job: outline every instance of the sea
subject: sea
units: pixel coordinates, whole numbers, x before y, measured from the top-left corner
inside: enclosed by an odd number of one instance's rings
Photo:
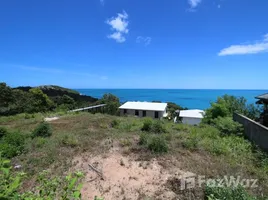
[[[119,98],[121,103],[128,101],[154,101],[169,102],[173,102],[183,107],[186,107],[190,109],[206,109],[210,107],[210,103],[216,101],[217,97],[227,94],[228,95],[233,95],[237,97],[243,97],[247,99],[248,104],[257,102],[256,101],[255,97],[268,92],[268,90],[229,90],[195,89],[76,89],[80,94],[87,95],[98,98],[101,98],[105,93],[109,93],[113,94]]]

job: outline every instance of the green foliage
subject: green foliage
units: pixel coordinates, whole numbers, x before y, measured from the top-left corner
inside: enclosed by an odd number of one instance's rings
[[[31,106],[28,111],[28,112],[32,113],[37,112],[45,112],[52,109],[53,105],[53,103],[46,94],[43,93],[41,89],[37,88],[33,88],[29,90],[30,95]]]
[[[140,134],[139,143],[141,145],[147,145],[148,144],[148,140],[150,136],[151,135],[149,135],[146,133],[142,133]]]
[[[33,88],[29,87],[20,87],[12,89],[12,88],[6,85],[6,83],[0,83],[0,115],[13,115],[21,113],[27,113],[46,112],[54,110],[55,108],[60,111],[61,110],[68,110],[72,109],[76,106],[82,107],[89,106],[89,103],[96,103],[97,99],[85,95],[81,95],[76,91],[56,86],[42,86]]]
[[[118,115],[119,113],[119,109],[120,103],[119,98],[112,94],[104,94],[102,98],[98,101],[101,102],[99,103],[106,104],[106,106],[104,108],[105,113],[112,115]]]
[[[147,131],[148,132],[152,130],[152,128],[153,120],[150,118],[144,118],[143,122],[143,126],[141,130],[143,131]]]
[[[76,104],[75,100],[71,97],[65,94],[64,95],[59,97],[55,99],[57,106],[57,110],[67,111],[68,110],[74,109]]]
[[[155,133],[156,133],[160,134],[158,133],[163,133],[167,132],[166,128],[164,126],[164,122],[160,120],[155,120],[152,125],[151,131]]]
[[[0,199],[19,199],[19,195],[18,192],[17,192],[21,184],[21,180],[24,175],[23,173],[20,173],[15,176],[12,176],[10,169],[11,170],[10,160],[4,159],[1,155],[1,151],[0,153]]]
[[[74,147],[78,145],[78,141],[76,137],[73,135],[68,134],[64,134],[60,136],[59,139],[60,143],[64,146]]]
[[[140,134],[139,143],[141,145],[147,148],[151,151],[155,153],[163,153],[168,151],[168,144],[166,140],[166,137],[163,135],[149,134],[144,132]]]
[[[115,119],[111,122],[111,126],[114,128],[118,128],[120,123],[120,121],[116,119]]]
[[[167,104],[167,112],[171,115],[169,116],[173,119],[175,116],[175,111],[178,110],[187,110],[188,108],[181,107],[181,106],[176,104],[172,102],[167,102],[168,106]]]
[[[70,174],[63,179],[63,180],[58,177],[50,178],[49,175],[48,171],[44,171],[39,174],[37,182],[38,181],[39,185],[33,190],[37,192],[27,192],[23,194],[22,195],[23,199],[47,199],[51,200],[56,199],[59,197],[64,200],[73,199],[81,199],[81,194],[80,190],[82,189],[82,184],[78,184],[79,179],[84,175],[80,172],[77,172],[73,174]]]
[[[237,122],[233,121],[231,117],[219,117],[215,119],[213,119],[212,124],[223,134],[228,135],[232,134],[241,135],[243,132],[243,126]]]
[[[254,197],[247,193],[247,192],[242,186],[234,187],[212,187],[206,186],[205,191],[205,199],[210,200],[219,200],[223,199],[230,200],[259,200],[263,199],[264,200],[266,198],[258,198]]]
[[[208,123],[212,123],[212,120],[217,118],[218,117],[232,117],[234,112],[237,112],[246,116],[252,119],[255,119],[259,117],[260,113],[260,109],[255,106],[252,104],[247,105],[247,100],[243,97],[238,97],[226,95],[223,96],[218,98],[216,102],[212,103],[210,108],[206,110],[206,113],[203,122]]]
[[[227,117],[229,115],[228,110],[228,109],[225,104],[216,103],[212,103],[210,108],[206,110],[206,113],[203,119],[203,122],[211,124],[212,120],[218,117]]]
[[[5,136],[8,132],[6,128],[4,127],[0,127],[0,139]]]
[[[13,101],[12,94],[12,90],[8,85],[7,87],[6,83],[0,83],[0,107],[8,107],[11,102]]]
[[[143,125],[141,129],[143,131],[156,133],[160,134],[158,133],[165,133],[167,131],[165,127],[164,126],[164,122],[160,120],[153,120],[150,118],[145,118],[143,121]]]
[[[148,149],[152,151],[152,152],[159,153],[163,153],[168,151],[168,145],[164,137],[159,135],[153,135],[148,142]]]
[[[45,122],[41,122],[36,128],[33,132],[32,135],[33,139],[35,137],[50,137],[52,134],[52,129],[49,123]]]
[[[0,152],[2,152],[2,155],[7,158],[11,158],[17,155],[21,154],[24,149],[25,137],[24,135],[18,132],[9,132],[11,133],[8,133],[1,139],[0,144]]]
[[[39,174],[37,181],[37,186],[31,191],[23,193],[19,193],[19,190],[22,183],[22,178],[26,175],[23,173],[11,173],[10,160],[3,159],[0,153],[0,199],[6,199],[29,200],[33,200],[37,199],[42,200],[47,200],[60,199],[64,200],[75,199],[81,199],[81,194],[80,190],[82,189],[82,184],[78,184],[83,175],[81,172],[72,173],[67,176],[63,179],[59,177],[50,178],[48,171],[44,171]]]

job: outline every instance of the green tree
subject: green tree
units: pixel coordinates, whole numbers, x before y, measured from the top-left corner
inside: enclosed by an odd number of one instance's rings
[[[31,112],[45,112],[52,109],[53,107],[53,103],[47,95],[43,93],[41,89],[37,88],[33,88],[29,90],[31,96],[30,97],[30,104],[31,106],[28,111]]]
[[[167,107],[167,111],[170,115],[172,119],[173,118],[175,117],[175,111],[178,110],[187,110],[187,108],[181,107],[181,106],[176,104],[172,102],[167,102],[168,106]]]
[[[99,102],[103,104],[106,104],[105,108],[105,112],[112,115],[116,115],[119,114],[119,109],[120,103],[119,98],[112,94],[104,94],[102,98],[101,98]]]
[[[0,83],[0,107],[8,107],[11,102],[13,102],[12,90],[9,86],[8,87],[6,83]]]
[[[60,109],[67,110],[69,110],[74,108],[76,103],[74,99],[73,98],[69,96],[64,94],[62,97],[60,97],[58,104]]]
[[[224,96],[218,98],[216,102],[212,103],[210,108],[206,110],[206,113],[203,121],[207,123],[211,123],[213,119],[215,119],[218,117],[232,117],[233,113],[237,112],[246,116],[252,119],[257,119],[260,113],[260,109],[255,106],[256,105],[250,104],[248,106],[246,99],[243,97],[237,97],[228,95],[224,95]]]

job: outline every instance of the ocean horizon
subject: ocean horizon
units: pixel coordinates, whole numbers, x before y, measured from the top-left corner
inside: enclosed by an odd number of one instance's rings
[[[231,95],[238,97],[243,97],[247,99],[247,104],[254,103],[257,101],[255,98],[257,96],[268,92],[268,90],[257,90],[248,89],[250,90],[242,89],[74,89],[81,94],[91,96],[96,98],[100,98],[106,93],[110,93],[116,95],[120,100],[120,102],[133,101],[154,101],[169,102],[173,102],[183,107],[186,107],[190,109],[206,109],[210,107],[210,103],[216,101],[217,97],[222,96],[226,94]]]

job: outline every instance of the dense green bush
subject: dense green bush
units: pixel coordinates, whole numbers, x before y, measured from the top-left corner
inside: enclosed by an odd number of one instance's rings
[[[166,141],[162,136],[158,135],[153,135],[148,142],[148,149],[152,151],[153,152],[159,153],[163,153],[168,151],[168,145]]]
[[[52,130],[50,124],[46,122],[41,122],[36,128],[33,132],[32,135],[33,139],[35,137],[50,137],[52,134]]]
[[[207,123],[211,123],[213,119],[215,119],[219,117],[232,117],[234,112],[237,112],[246,116],[254,120],[254,119],[258,118],[261,112],[261,110],[253,104],[247,104],[246,98],[242,97],[238,97],[226,95],[223,96],[218,98],[216,102],[211,103],[211,107],[206,110],[205,118],[204,116],[203,122]]]
[[[145,118],[143,122],[143,125],[141,129],[143,131],[157,133],[165,133],[167,131],[165,127],[164,126],[164,122],[160,120],[153,120],[150,118]]]
[[[141,130],[143,131],[147,131],[148,132],[152,130],[152,128],[153,120],[150,118],[145,118],[143,122],[143,125]]]
[[[24,135],[18,132],[10,132],[3,137],[0,142],[0,152],[2,152],[2,155],[7,158],[11,158],[15,156],[20,154],[24,150],[24,146],[25,140],[26,139]]]
[[[227,135],[234,134],[239,135],[243,133],[243,126],[237,122],[233,121],[231,117],[218,117],[212,121],[212,123],[222,134]]]
[[[203,117],[203,122],[210,124],[212,121],[214,119],[218,117],[227,117],[229,113],[228,114],[228,110],[225,104],[213,103],[212,103],[210,108],[206,110],[204,118]]]
[[[156,133],[160,134],[158,133],[163,133],[167,132],[166,128],[164,126],[164,122],[160,120],[155,120],[152,125],[151,131],[155,133]]]

